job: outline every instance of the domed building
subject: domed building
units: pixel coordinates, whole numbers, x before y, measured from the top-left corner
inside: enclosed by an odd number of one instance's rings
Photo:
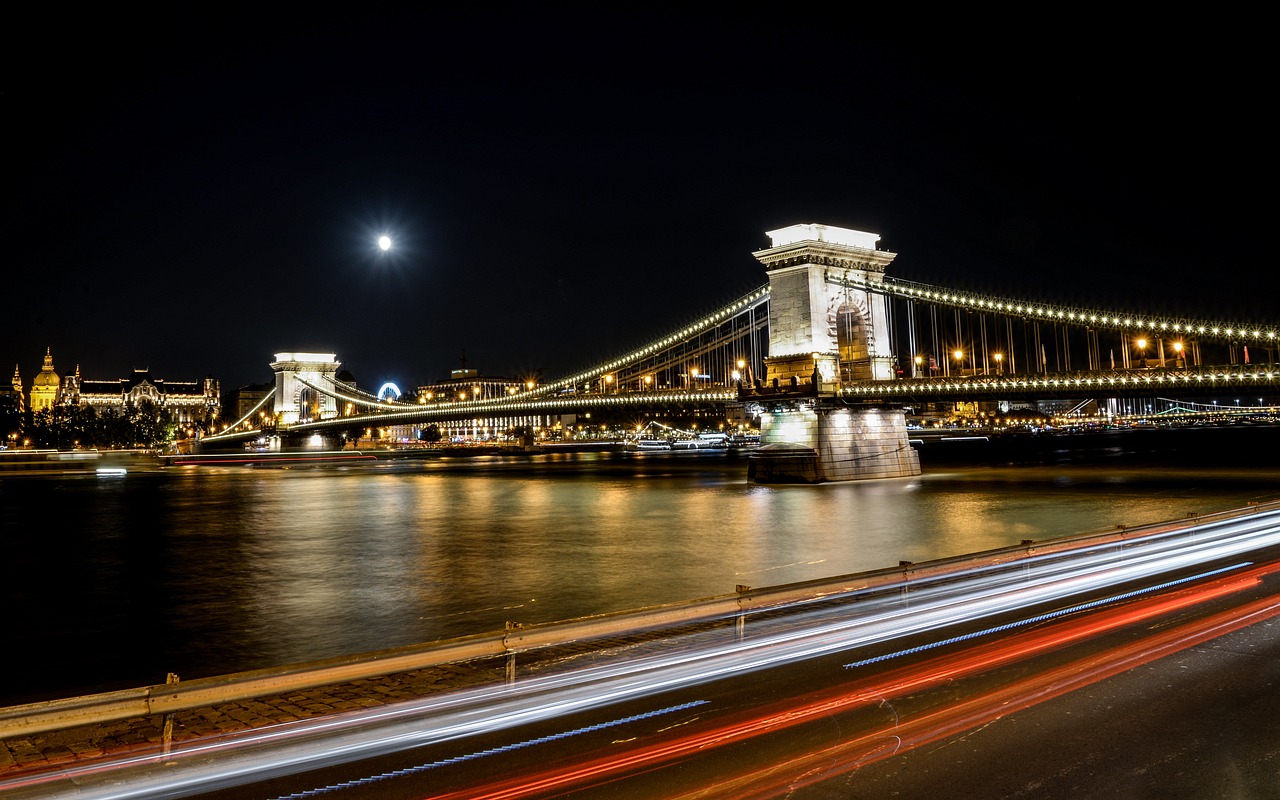
[[[46,353],[41,371],[34,377],[30,394],[30,408],[34,413],[53,408],[59,401],[61,397],[61,379],[54,369],[50,347]]]
[[[81,377],[79,366],[63,378],[55,372],[50,348],[46,353],[41,371],[33,378],[27,406],[36,413],[58,406],[73,406],[90,407],[98,411],[119,411],[146,401],[166,409],[179,424],[209,423],[218,417],[221,402],[219,382],[210,375],[199,381],[169,381],[153,377],[148,369],[135,369],[130,378],[113,380],[86,380]],[[21,380],[15,365],[14,384],[21,405]]]

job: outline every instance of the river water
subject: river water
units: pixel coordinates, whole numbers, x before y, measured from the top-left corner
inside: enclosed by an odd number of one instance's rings
[[[0,478],[5,659],[0,705],[163,682],[168,671],[187,679],[500,630],[505,622],[537,623],[732,593],[736,585],[770,586],[970,553],[1040,539],[1172,519],[1280,498],[1280,464],[1254,437],[1176,457],[1113,446],[1081,458],[1069,453],[1018,464],[923,454],[924,474],[916,478],[805,486],[748,485],[745,456],[731,453],[591,453],[462,458],[311,468],[186,467],[108,477]]]

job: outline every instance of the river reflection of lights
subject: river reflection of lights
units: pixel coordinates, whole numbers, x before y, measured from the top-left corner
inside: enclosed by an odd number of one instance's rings
[[[0,781],[0,792],[38,785],[53,791],[73,784],[75,796],[85,798],[174,797],[501,730],[790,663],[950,627],[1124,585],[1280,544],[1280,512],[1265,512],[1200,526],[1187,533],[1164,535],[1050,555],[957,576],[903,592],[862,594],[856,603],[803,610],[783,616],[751,618],[741,639],[727,640],[723,632],[703,632],[672,640],[660,655],[624,657],[596,667],[570,668],[502,686],[476,688],[397,705],[272,726],[247,733],[177,745],[161,766],[155,754],[101,761],[51,774]],[[1241,574],[1178,590],[1171,599],[1138,600],[1111,613],[1115,624],[1129,624],[1132,604],[1198,602],[1258,580],[1262,568],[1247,571],[1239,564]],[[1063,632],[1094,618],[1084,615],[1053,623],[1053,638],[1036,638],[1042,647],[1061,646]],[[992,641],[986,659],[1013,657],[1004,643],[1047,635],[1038,631]],[[867,697],[843,684],[843,703]],[[888,691],[884,683],[874,682],[877,697]],[[912,668],[916,681],[929,679]],[[779,713],[797,714],[794,704]]]

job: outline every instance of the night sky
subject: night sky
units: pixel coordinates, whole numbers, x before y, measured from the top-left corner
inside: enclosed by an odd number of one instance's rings
[[[595,10],[587,4],[465,5],[473,11],[395,13],[364,8],[237,16],[215,7],[132,16],[117,9],[11,26],[4,58],[4,305],[0,365],[18,365],[27,387],[50,346],[58,372],[115,380],[140,367],[167,381],[219,377],[224,391],[270,379],[274,352],[334,351],[364,389],[435,382],[463,363],[485,375],[557,377],[633,348],[766,282],[751,252],[768,246],[766,230],[815,221],[879,233],[897,278],[1053,302],[1275,324],[1277,269],[1262,241],[1272,230],[1274,70],[1262,26],[1245,20],[1161,19],[1123,26],[1082,19],[834,17],[799,5],[776,11]],[[397,244],[383,256],[373,243],[385,231]]]

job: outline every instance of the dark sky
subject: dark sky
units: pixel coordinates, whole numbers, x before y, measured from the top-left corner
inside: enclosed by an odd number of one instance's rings
[[[112,380],[144,366],[169,381],[218,376],[225,390],[268,379],[275,351],[334,351],[363,387],[436,381],[465,361],[487,375],[564,374],[632,348],[765,282],[751,251],[769,246],[765,231],[807,221],[877,232],[883,248],[899,254],[889,274],[916,281],[1087,306],[1275,323],[1276,266],[1262,243],[1274,216],[1273,69],[1263,28],[1243,20],[1158,20],[1125,27],[1104,20],[832,17],[800,5],[752,15],[726,5],[699,12],[574,4],[466,5],[472,11],[394,13],[355,6],[296,15],[182,11],[37,19],[10,29],[3,76],[5,305],[0,364],[18,364],[28,385],[49,346],[59,371]],[[398,246],[382,257],[373,241],[384,230]]]

